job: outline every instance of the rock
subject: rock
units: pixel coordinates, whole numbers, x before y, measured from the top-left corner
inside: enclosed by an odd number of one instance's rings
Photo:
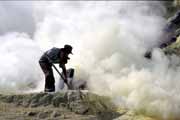
[[[16,106],[18,106],[22,105],[23,101],[23,96],[21,95],[14,95],[13,98],[13,102],[14,102]]]
[[[53,99],[53,95],[51,94],[48,94],[44,95],[41,99],[40,97],[39,104],[39,105],[43,105],[46,106],[50,104],[51,104],[51,100]]]
[[[6,95],[8,96],[4,96],[0,99],[4,102],[9,103],[13,102],[13,100],[14,96],[9,95],[11,96]]]
[[[30,107],[38,107],[40,105],[39,101],[43,96],[47,94],[48,93],[38,93],[40,94],[35,94],[31,97],[30,101],[31,101]]]
[[[71,111],[81,114],[85,113],[85,110],[86,112],[88,108],[83,104],[82,98],[82,94],[83,93],[72,91],[68,93],[68,107]]]
[[[82,99],[82,95],[84,94],[79,91],[69,91],[67,94],[67,96],[68,102],[79,101],[83,100]]]
[[[47,112],[42,112],[38,114],[38,118],[43,119],[48,117],[49,115],[49,113]]]
[[[88,106],[83,105],[83,103],[73,102],[72,101],[69,105],[70,110],[78,114],[86,115],[84,114],[88,113],[89,109]]]
[[[85,115],[87,112],[88,114],[89,109],[87,108],[81,108],[76,111],[74,112],[78,114]]]
[[[51,118],[55,118],[56,117],[61,116],[61,113],[57,111],[53,111],[52,115],[51,113]]]
[[[67,107],[67,104],[63,103],[59,103],[61,104],[58,106],[63,107]]]
[[[62,103],[67,103],[68,102],[67,95],[66,93],[62,93],[58,92],[59,93],[54,94],[54,98],[52,99],[52,103],[54,107],[60,107],[58,106]]]
[[[33,116],[37,115],[37,112],[33,112],[31,111],[26,114],[29,116]]]

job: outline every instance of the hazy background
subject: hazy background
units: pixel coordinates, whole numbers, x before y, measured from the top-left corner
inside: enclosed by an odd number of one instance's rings
[[[179,76],[180,69],[178,65],[180,60],[175,54],[168,59],[159,48],[154,50],[152,60],[148,60],[143,57],[144,52],[148,49],[156,45],[160,40],[162,34],[162,29],[166,23],[165,13],[167,12],[165,7],[161,2],[155,1],[148,2],[142,1],[108,1],[110,2],[98,1],[75,2],[55,1],[51,2],[47,1],[29,2],[11,2],[1,1],[0,4],[0,75],[0,92],[39,91],[43,91],[44,85],[44,76],[38,64],[38,61],[43,52],[53,47],[62,47],[66,44],[70,44],[74,47],[73,52],[74,54],[69,62],[68,67],[75,67],[75,80],[87,80],[90,91],[101,94],[110,96],[117,105],[122,105],[150,115],[158,116],[168,120],[171,119],[179,119],[180,109],[180,85]],[[56,72],[56,82],[58,84],[58,77]]]

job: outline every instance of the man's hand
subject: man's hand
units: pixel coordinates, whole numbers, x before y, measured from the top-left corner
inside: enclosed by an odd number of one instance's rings
[[[64,81],[67,85],[68,83],[67,78],[65,78]]]
[[[151,51],[147,51],[144,55],[145,58],[150,59],[151,59],[152,55]]]

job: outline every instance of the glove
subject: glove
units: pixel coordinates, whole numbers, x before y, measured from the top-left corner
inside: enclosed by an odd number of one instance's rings
[[[65,78],[64,81],[67,85],[68,83],[67,78]]]
[[[150,59],[151,59],[152,55],[151,51],[147,51],[144,55],[145,58]]]

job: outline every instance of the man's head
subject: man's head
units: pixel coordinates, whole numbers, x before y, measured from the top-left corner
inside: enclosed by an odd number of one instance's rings
[[[74,54],[72,53],[72,49],[73,49],[71,45],[66,44],[65,46],[64,44],[64,48],[63,48],[66,53],[69,54]]]
[[[67,63],[70,58],[67,56],[70,54],[72,54],[72,49],[73,49],[71,45],[66,45],[68,44],[64,45],[64,49],[63,47],[60,53],[60,58],[62,63],[65,64]]]

